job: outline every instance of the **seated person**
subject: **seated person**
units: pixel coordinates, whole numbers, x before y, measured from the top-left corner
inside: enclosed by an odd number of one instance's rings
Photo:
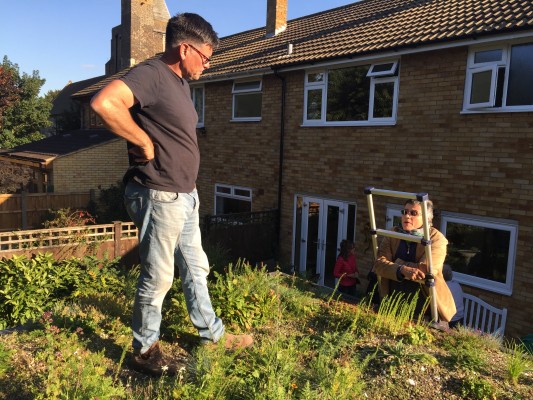
[[[450,319],[449,324],[450,328],[454,328],[462,322],[464,315],[464,306],[463,291],[459,283],[453,279],[453,273],[452,268],[448,264],[444,264],[443,269],[443,276],[453,296],[456,307],[457,313]]]
[[[395,291],[404,293],[409,297],[419,292],[419,299],[415,313],[419,314],[429,293],[429,289],[425,284],[424,280],[428,271],[425,256],[425,246],[418,243],[388,237],[384,237],[378,249],[378,253],[373,269],[379,277],[379,290],[382,299]],[[442,275],[442,269],[446,254],[447,239],[435,228],[431,226],[430,230],[432,265],[432,272],[434,276],[437,308],[439,316],[439,321],[448,321],[456,314],[456,307],[451,293]],[[423,222],[421,202],[414,200],[407,200],[402,211],[402,221],[401,227],[396,227],[394,231],[417,236],[423,236]],[[431,201],[427,201],[427,213],[428,221],[431,225],[433,219],[433,205]]]
[[[333,273],[336,278],[340,278],[340,282],[338,288],[339,292],[353,296],[356,294],[356,285],[358,281],[358,275],[359,275],[356,263],[355,252],[355,247],[353,242],[346,240],[342,240],[340,246],[340,252],[335,265]]]

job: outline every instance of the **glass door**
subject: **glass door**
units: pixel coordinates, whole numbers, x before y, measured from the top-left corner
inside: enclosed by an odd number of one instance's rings
[[[295,222],[293,255],[296,268],[300,274],[322,286],[335,287],[335,280],[333,270],[339,250],[340,241],[346,238],[353,241],[355,230],[355,205],[340,201],[302,196],[297,196],[295,204]]]

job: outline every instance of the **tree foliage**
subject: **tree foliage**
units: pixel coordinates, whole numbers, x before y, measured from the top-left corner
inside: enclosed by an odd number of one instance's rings
[[[37,140],[41,139],[44,137],[39,130],[51,125],[49,118],[52,104],[49,98],[39,97],[39,92],[46,80],[39,77],[39,72],[34,70],[31,75],[24,73],[20,75],[18,65],[13,63],[5,56],[4,56],[1,68],[3,78],[7,86],[3,88],[0,97],[0,126],[2,133],[0,140],[0,148],[10,148]]]
[[[16,84],[14,75],[13,71],[5,68],[4,69],[4,65],[0,65],[0,129],[2,129],[2,123],[3,119],[2,117],[5,111],[13,106],[20,98],[20,91]]]
[[[1,161],[0,162],[0,194],[12,193],[16,193],[20,189],[26,186],[30,181],[32,176],[32,172],[29,167],[21,166],[17,166]]]

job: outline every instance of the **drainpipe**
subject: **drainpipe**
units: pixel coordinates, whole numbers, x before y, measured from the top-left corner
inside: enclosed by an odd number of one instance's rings
[[[281,217],[282,195],[283,175],[284,153],[285,120],[285,110],[286,88],[286,78],[280,75],[277,70],[274,70],[274,75],[281,80],[281,111],[280,126],[279,159],[278,186],[278,206],[277,227],[277,231],[278,249],[280,248],[281,230]]]

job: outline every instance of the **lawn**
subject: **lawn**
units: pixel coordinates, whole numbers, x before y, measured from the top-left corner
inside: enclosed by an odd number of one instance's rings
[[[533,399],[532,357],[519,342],[499,339],[462,329],[444,332],[430,328],[427,324],[413,322],[413,302],[403,299],[389,299],[378,311],[365,302],[354,303],[342,300],[336,293],[326,292],[298,277],[253,268],[245,263],[231,264],[211,277],[209,284],[213,304],[230,332],[251,332],[256,340],[253,348],[230,354],[219,347],[212,348],[199,346],[195,331],[189,321],[178,279],[165,301],[161,341],[164,350],[185,361],[187,366],[178,377],[149,378],[129,369],[126,363],[131,354],[131,330],[129,325],[138,268],[123,269],[116,261],[90,258],[57,262],[43,254],[37,261],[20,258],[0,261],[0,323],[3,328],[20,327],[0,335],[0,399],[357,399]]]

